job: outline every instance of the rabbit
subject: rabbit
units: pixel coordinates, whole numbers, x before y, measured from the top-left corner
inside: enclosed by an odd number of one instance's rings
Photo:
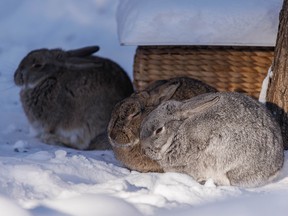
[[[164,102],[146,116],[142,122],[140,132],[140,138],[141,146],[146,155],[152,159],[158,162],[165,172],[181,172],[192,176],[194,180],[203,183],[210,179],[212,179],[216,185],[229,185],[243,187],[255,187],[263,185],[275,178],[283,165],[284,157],[283,142],[279,126],[269,111],[261,104],[257,101],[246,95],[234,92],[219,92],[199,95],[193,98],[183,101],[178,101],[172,100]]]
[[[112,110],[116,103],[129,96],[134,92],[130,79],[124,70],[117,64],[111,60],[91,55],[99,50],[99,46],[92,46],[73,50],[65,51],[61,49],[40,49],[32,51],[26,55],[20,63],[14,75],[14,81],[17,86],[21,87],[20,98],[24,111],[32,127],[36,132],[37,136],[45,143],[52,144],[58,144],[81,150],[104,149],[111,149],[108,139],[107,128]]]
[[[185,77],[178,77],[167,80],[158,80],[149,85],[142,91],[136,92],[116,105],[112,113],[108,128],[108,136],[112,146],[116,158],[124,164],[128,169],[144,172],[163,172],[163,171],[159,164],[145,155],[141,149],[141,143],[139,142],[140,126],[142,120],[148,113],[162,102],[170,99],[179,100],[184,100],[195,96],[199,94],[210,92],[216,92],[216,89],[198,80]]]

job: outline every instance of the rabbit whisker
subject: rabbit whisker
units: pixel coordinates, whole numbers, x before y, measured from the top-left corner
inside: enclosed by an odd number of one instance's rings
[[[173,142],[173,140],[174,136],[170,136],[167,141],[162,147],[159,153],[162,154],[166,153],[166,152],[169,148]]]
[[[130,143],[120,144],[115,142],[109,137],[110,142],[113,147],[118,148],[126,148],[137,145],[139,143],[139,139],[136,139],[134,142]]]

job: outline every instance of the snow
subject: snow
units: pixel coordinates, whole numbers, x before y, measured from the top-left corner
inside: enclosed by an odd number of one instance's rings
[[[122,44],[131,45],[203,45],[241,45],[264,46],[274,46],[276,39],[278,27],[278,20],[280,8],[282,7],[282,0],[244,0],[240,1],[222,0],[183,0],[179,1],[169,0],[147,0],[143,1],[139,0],[121,0],[117,16],[118,28],[118,34]]]
[[[282,216],[286,216],[288,210],[287,201],[288,197],[286,193],[279,192],[274,194],[254,194],[250,196],[246,197],[234,198],[231,200],[223,202],[217,202],[212,204],[208,206],[202,206],[198,208],[191,209],[179,211],[174,210],[165,215],[169,216],[174,216],[172,215],[183,216],[190,215],[197,216],[226,215],[241,216],[245,215],[246,216],[269,216],[273,215]]]
[[[100,55],[109,57],[118,62],[125,68],[132,78],[132,64],[135,47],[121,47],[117,39],[115,15],[118,0],[61,0],[61,6],[58,0],[25,0],[21,1],[13,0],[1,0],[0,5],[0,92],[0,209],[1,215],[41,216],[94,215],[169,215],[250,215],[287,215],[288,179],[288,152],[285,153],[285,165],[278,179],[267,185],[258,188],[216,187],[212,181],[208,181],[205,185],[200,185],[187,175],[178,173],[141,173],[134,171],[130,171],[124,167],[116,160],[112,151],[82,151],[41,143],[31,132],[19,100],[19,90],[13,83],[13,74],[19,62],[30,50],[45,47],[51,48],[58,47],[68,49],[97,44],[101,47]]]

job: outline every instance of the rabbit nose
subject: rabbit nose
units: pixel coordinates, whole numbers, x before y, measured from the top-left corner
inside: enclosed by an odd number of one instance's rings
[[[28,71],[26,70],[21,70],[20,72],[22,79],[24,82],[25,83],[29,82],[28,81]]]
[[[153,151],[159,151],[161,150],[161,146],[154,144],[156,143],[150,143],[152,142],[148,139],[145,139],[147,140],[143,140],[141,143],[141,145],[144,151],[146,149],[151,149],[149,150],[153,149]]]
[[[150,146],[150,143],[148,139],[141,139],[141,137],[140,137],[142,149],[143,148]]]
[[[20,70],[18,68],[14,74],[14,81],[16,85],[21,86],[23,85],[24,79],[23,81],[23,76]]]
[[[159,150],[158,150],[155,148],[151,146],[147,146],[143,148],[142,149],[147,156],[154,160],[159,160],[161,159],[161,155],[159,154]]]

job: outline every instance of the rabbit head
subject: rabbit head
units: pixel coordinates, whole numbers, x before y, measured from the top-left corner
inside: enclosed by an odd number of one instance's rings
[[[148,86],[144,91],[135,93],[117,104],[114,109],[108,128],[109,139],[116,157],[120,161],[127,167],[133,170],[144,172],[164,172],[157,162],[147,157],[142,151],[139,139],[139,130],[142,119],[156,106],[163,100],[169,99],[174,93],[179,86],[179,83],[168,84],[165,80],[159,80]]]
[[[179,156],[188,151],[188,146],[182,141],[186,138],[183,134],[179,133],[179,129],[184,123],[185,125],[185,120],[189,118],[198,113],[203,112],[208,109],[212,107],[219,101],[219,97],[215,96],[206,100],[198,100],[200,101],[193,100],[193,102],[188,104],[184,100],[183,102],[170,100],[162,103],[147,116],[143,121],[141,125],[140,138],[143,150],[147,156],[157,161],[161,161],[164,157],[164,154],[167,159],[167,154],[169,159],[168,162],[169,166],[179,166],[183,164],[184,158]]]
[[[20,63],[17,69],[14,74],[14,81],[17,86],[21,86],[25,88],[30,88],[35,86],[47,78],[50,77],[56,76],[63,65],[72,67],[71,65],[77,66],[77,64],[73,64],[69,63],[68,59],[73,58],[75,62],[75,60],[79,59],[79,63],[82,57],[89,56],[98,51],[100,47],[96,46],[92,46],[90,47],[86,47],[79,49],[74,50],[64,51],[60,49],[40,49],[29,52]],[[82,62],[86,62],[83,59]]]
[[[131,146],[139,144],[139,128],[142,120],[155,106],[159,105],[161,101],[165,101],[172,97],[175,92],[179,86],[179,83],[165,83],[163,86],[164,81],[158,81],[154,83],[145,90],[140,92],[136,92],[129,97],[120,102],[115,106],[108,128],[108,132],[111,143],[113,147],[124,147]]]
[[[50,76],[52,76],[59,71],[60,65],[57,65],[53,62],[55,62],[53,54],[47,49],[41,49],[39,50],[33,51],[28,54],[21,62],[16,71],[14,75],[14,80],[15,84],[19,86],[23,86],[26,88],[37,85],[40,82],[46,78]]]

